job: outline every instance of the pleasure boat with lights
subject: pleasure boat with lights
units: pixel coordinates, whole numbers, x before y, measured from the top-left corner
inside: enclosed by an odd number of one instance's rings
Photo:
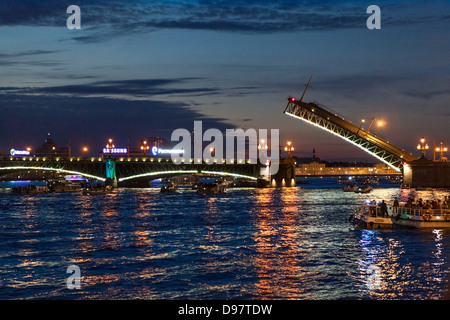
[[[46,187],[30,185],[26,186],[20,187],[16,187],[12,188],[11,193],[16,194],[35,194],[48,193],[49,191]]]
[[[386,210],[382,211],[380,201],[374,202],[368,201],[358,209],[355,213],[350,216],[349,221],[357,227],[369,229],[382,228],[402,227],[423,229],[430,228],[450,228],[450,209],[444,205],[442,208],[436,209],[416,207],[415,208],[410,206],[406,203],[401,202],[396,205],[392,203],[386,204]]]
[[[398,207],[392,207],[391,205],[389,209],[392,213],[393,222],[397,225],[405,227],[420,228],[450,228],[450,209],[448,208],[433,209],[427,208],[415,208],[407,207],[405,203],[400,203]]]
[[[371,229],[376,229],[393,228],[393,221],[388,209],[383,213],[381,202],[367,202],[359,208],[354,214],[350,216],[349,221],[354,224],[356,228]]]
[[[160,192],[176,192],[177,190],[177,186],[171,184],[169,185],[163,185],[160,190]]]
[[[113,192],[113,188],[110,186],[87,186],[83,189],[82,194],[85,195],[104,194],[112,193]]]
[[[225,192],[225,187],[223,184],[215,182],[216,183],[202,183],[198,184],[197,189],[197,193],[204,194],[212,194],[221,193]]]
[[[356,193],[368,193],[372,191],[373,189],[370,185],[364,184],[358,187],[353,191]]]
[[[81,191],[84,186],[86,183],[84,179],[80,180],[67,178],[68,177],[61,177],[58,179],[47,180],[46,186],[49,192],[57,193],[64,192],[72,192]]]
[[[354,184],[347,184],[343,189],[344,192],[355,192],[358,188],[358,186]]]

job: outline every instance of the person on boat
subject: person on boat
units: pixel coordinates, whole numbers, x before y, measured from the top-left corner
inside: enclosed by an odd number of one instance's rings
[[[446,196],[444,199],[442,206],[443,209],[450,209],[450,205],[448,197]]]
[[[421,209],[424,207],[423,203],[422,198],[420,198],[418,204],[418,206],[417,207]]]
[[[408,208],[412,208],[413,206],[412,198],[408,198],[408,200],[406,206]]]
[[[380,205],[381,213],[383,217],[387,217],[388,214],[387,205],[383,199]]]
[[[432,209],[438,209],[437,202],[436,200],[433,200],[431,204],[432,205]]]
[[[393,207],[399,207],[399,202],[397,197],[394,198]]]

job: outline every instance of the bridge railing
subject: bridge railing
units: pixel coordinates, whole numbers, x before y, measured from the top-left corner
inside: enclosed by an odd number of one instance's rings
[[[341,114],[326,106],[316,101],[312,102],[321,108],[336,116],[337,117],[341,118],[341,119],[346,121],[350,123],[353,123],[352,120],[342,114]]]

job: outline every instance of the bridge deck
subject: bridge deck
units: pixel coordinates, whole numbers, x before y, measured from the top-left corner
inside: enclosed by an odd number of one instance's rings
[[[117,158],[113,159],[114,164],[112,169],[113,171],[112,175],[120,181],[146,177],[158,177],[188,173],[224,175],[255,179],[260,175],[260,170],[261,164],[249,159],[234,159],[234,161],[222,159],[217,160],[207,159],[185,159],[185,161],[176,163],[169,158],[151,158],[143,157],[141,158]],[[25,157],[21,158],[13,157],[0,157],[0,172],[6,173],[27,170],[42,170],[81,175],[95,179],[104,180],[109,177],[107,171],[107,165],[108,159],[99,157],[91,158],[86,158],[76,157],[71,158],[49,157]]]
[[[415,156],[391,144],[387,141],[353,124],[342,116],[316,103],[306,103],[290,98],[284,113],[301,119],[318,126],[326,130],[330,131],[329,124],[333,125],[341,130],[338,132],[332,132],[356,144],[367,152],[380,158],[378,152],[382,150],[392,158],[396,158],[395,161],[391,159],[387,160],[387,156],[380,157],[393,167],[400,168],[403,161],[412,161],[418,159]],[[372,151],[376,147],[377,152]],[[365,145],[361,141],[367,142]]]

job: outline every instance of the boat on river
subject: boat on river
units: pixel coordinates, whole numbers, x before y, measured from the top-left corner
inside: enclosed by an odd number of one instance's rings
[[[63,178],[52,180],[47,181],[46,186],[49,192],[59,193],[64,192],[78,192],[82,190],[85,183],[85,181],[67,180]]]
[[[217,183],[199,183],[197,186],[197,193],[204,194],[212,194],[221,193],[225,192],[225,187],[223,184],[219,183],[215,182]]]
[[[394,224],[392,218],[389,214],[388,210],[383,212],[382,208],[381,203],[375,203],[371,202],[365,204],[358,209],[354,214],[350,216],[349,221],[354,224],[356,228],[371,229],[379,229],[392,228]]]
[[[173,185],[163,185],[160,190],[160,192],[176,192],[177,190],[177,186]]]
[[[347,184],[343,189],[344,192],[355,192],[358,188],[358,186],[354,184]]]
[[[399,203],[397,206],[392,203],[386,205],[386,211],[382,213],[380,202],[370,202],[361,206],[355,213],[350,216],[349,221],[357,227],[360,227],[368,229],[383,228],[402,227],[422,229],[431,228],[435,229],[444,228],[450,228],[450,209],[446,207],[437,209],[417,207],[409,207],[404,203]]]
[[[48,193],[49,191],[47,187],[38,186],[32,185],[27,185],[29,186],[17,187],[12,188],[11,193],[14,194],[37,194]]]
[[[373,189],[370,185],[364,184],[358,187],[353,191],[356,193],[368,193],[372,191]]]
[[[113,188],[110,186],[87,186],[83,189],[82,194],[85,195],[89,195],[104,194],[108,194],[113,192]]]
[[[410,208],[405,206],[400,205],[400,206],[391,208],[394,223],[399,226],[417,228],[450,228],[450,209],[446,208],[435,209],[425,208]]]

